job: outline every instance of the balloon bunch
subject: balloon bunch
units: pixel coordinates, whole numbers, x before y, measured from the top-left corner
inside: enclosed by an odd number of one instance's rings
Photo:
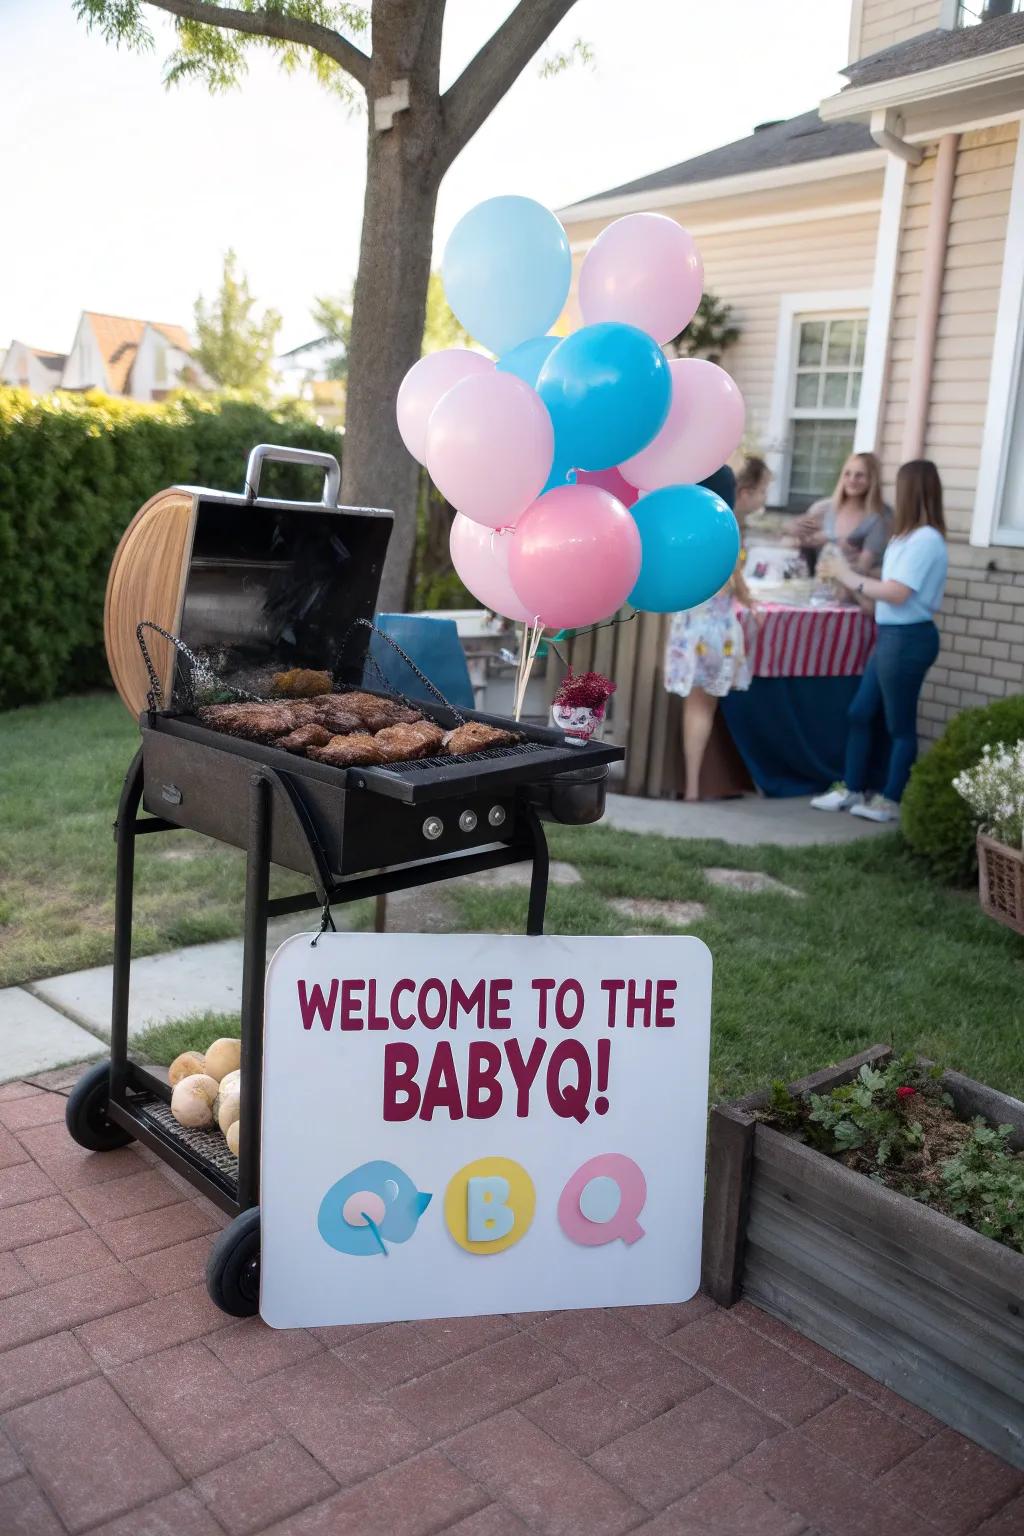
[[[502,195],[477,205],[458,222],[444,252],[442,272],[448,303],[463,326],[496,357],[458,347],[424,356],[405,376],[396,403],[402,440],[456,511],[451,532],[451,560],[463,584],[490,610],[532,627],[522,650],[530,662],[545,628],[580,628],[605,619],[627,601],[642,611],[671,612],[695,606],[721,590],[740,552],[738,526],[725,502],[697,483],[717,470],[740,443],[744,424],[743,398],[729,374],[704,359],[668,360],[661,348],[691,322],[701,298],[704,268],[691,236],[670,217],[640,212],[609,224],[587,252],[578,275],[582,327],[563,338],[546,333],[564,310],[573,264],[564,228],[550,211],[528,198]],[[515,700],[519,714],[526,679]]]

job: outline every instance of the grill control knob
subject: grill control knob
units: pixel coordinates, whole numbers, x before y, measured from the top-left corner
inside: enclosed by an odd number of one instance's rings
[[[462,831],[466,833],[470,833],[474,831],[477,825],[478,818],[475,812],[471,810],[465,810],[460,814],[459,821],[459,826]]]
[[[493,805],[488,812],[488,821],[491,826],[496,828],[502,826],[506,819],[506,811],[501,805]]]
[[[443,821],[438,816],[430,816],[424,821],[422,829],[424,837],[430,840],[436,840],[441,837],[444,829]]]

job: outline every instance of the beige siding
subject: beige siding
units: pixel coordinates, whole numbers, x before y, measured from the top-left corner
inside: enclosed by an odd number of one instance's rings
[[[705,263],[705,288],[730,305],[741,337],[723,358],[723,364],[739,384],[747,405],[747,446],[753,451],[770,452],[783,446],[769,441],[769,417],[776,355],[781,296],[796,293],[871,288],[878,217],[876,205],[881,186],[881,172],[844,178],[815,189],[818,209],[806,201],[806,188],[780,192],[759,213],[749,196],[662,210],[693,231]],[[579,247],[590,242],[609,219],[569,227],[577,266],[585,253]],[[860,210],[822,218],[821,204],[840,209],[850,204]],[[564,320],[573,326],[581,322],[574,295]],[[742,218],[744,228],[722,228]],[[798,222],[777,222],[795,216]]]
[[[963,135],[960,140],[924,450],[942,472],[950,537],[950,581],[941,619],[942,653],[926,682],[921,709],[923,735],[935,736],[956,712],[1024,688],[1024,574],[1015,551],[973,551],[968,544],[980,460],[1018,124],[1014,123]],[[909,171],[893,316],[889,372],[880,439],[886,485],[892,486],[900,461],[935,160],[933,145],[920,166]]]
[[[942,7],[941,0],[862,0],[860,18],[859,39],[854,39],[853,59],[864,58],[895,44],[930,31],[938,26]]]
[[[958,151],[946,266],[936,344],[925,451],[939,465],[944,481],[948,522],[954,539],[965,542],[969,534],[979,463],[1017,132],[1016,123],[963,135]],[[891,486],[901,458],[907,394],[916,339],[917,316],[935,162],[933,145],[921,165],[909,171],[892,325],[888,384],[879,445],[887,483]]]

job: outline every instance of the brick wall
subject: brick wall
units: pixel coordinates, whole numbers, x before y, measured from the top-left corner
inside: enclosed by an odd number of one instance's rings
[[[925,682],[919,714],[919,729],[924,740],[938,736],[948,721],[961,710],[1024,691],[1024,570],[1005,569],[1011,558],[1007,550],[970,551],[975,558],[968,562],[964,546],[950,546],[950,573],[943,610],[938,619],[942,640],[940,656]],[[994,571],[985,569],[989,562],[1000,568]],[[977,556],[985,556],[985,564],[978,563]]]

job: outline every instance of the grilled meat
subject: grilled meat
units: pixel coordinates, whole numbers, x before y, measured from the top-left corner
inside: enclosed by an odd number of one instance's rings
[[[445,750],[452,754],[468,754],[484,750],[488,748],[508,745],[515,740],[513,734],[478,721],[469,721],[448,733],[444,739]]]
[[[202,706],[198,712],[199,721],[212,729],[258,742],[269,742],[290,732],[295,726],[290,705],[283,703],[246,702]]]
[[[309,748],[307,755],[316,761],[342,768],[380,764],[386,760],[384,754],[377,745],[375,737],[365,732],[358,732],[334,736],[325,746]]]
[[[428,721],[421,721],[412,723],[397,724],[378,731],[373,738],[387,762],[409,761],[433,755],[440,749],[443,738],[442,730]]]
[[[275,740],[274,746],[293,752],[303,752],[312,747],[325,747],[332,739],[332,732],[322,725],[312,723],[300,725],[286,735]]]

